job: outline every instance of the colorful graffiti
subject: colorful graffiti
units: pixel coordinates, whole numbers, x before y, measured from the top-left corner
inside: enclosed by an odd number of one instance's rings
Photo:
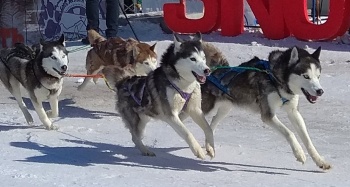
[[[64,32],[68,40],[76,40],[81,38],[86,35],[86,26],[87,22],[85,14],[86,13],[85,4],[85,0],[41,0],[41,8],[37,11],[40,12],[38,16],[39,18],[38,23],[40,27],[42,35],[47,39],[54,39]],[[104,0],[100,0],[99,8],[100,10],[100,16],[101,30],[106,30],[103,28],[105,20],[105,8],[103,8],[105,4]]]
[[[80,39],[86,36],[86,28],[87,22],[85,14],[86,12],[85,6],[86,0],[41,0],[41,7],[38,11],[39,13],[38,18],[39,16],[38,22],[40,29],[40,31],[45,39],[54,39],[64,33],[68,41],[69,40],[75,40]],[[101,30],[104,31],[105,29],[105,0],[100,0],[99,6],[100,14],[100,22]]]
[[[29,6],[28,7],[32,5],[31,3],[25,3],[24,1],[20,1],[2,0],[0,4],[0,30],[1,38],[0,36],[1,43],[0,47],[7,47],[12,46],[13,43],[18,42],[23,42],[24,40],[24,35],[22,31],[24,29],[23,22],[23,20],[22,24],[17,20],[21,20],[25,17],[25,13],[24,13],[27,6]]]
[[[51,40],[55,39],[63,33],[65,34],[67,40],[78,40],[86,36],[86,28],[87,22],[85,14],[85,6],[86,0],[2,0],[0,3],[0,31],[1,35],[0,39],[1,43],[0,47],[9,47],[18,42],[24,42],[31,44],[38,42],[40,38],[47,40]],[[100,20],[100,28],[103,32],[105,29],[105,0],[99,0]]]

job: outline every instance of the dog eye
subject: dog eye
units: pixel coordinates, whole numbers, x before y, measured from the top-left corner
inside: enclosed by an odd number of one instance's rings
[[[52,56],[50,57],[54,60],[56,60],[58,59],[54,56]]]
[[[307,75],[303,75],[303,76],[305,79],[309,79],[311,78]]]
[[[196,58],[193,57],[189,59],[192,61],[196,61]]]
[[[145,62],[146,65],[149,65],[149,62]]]

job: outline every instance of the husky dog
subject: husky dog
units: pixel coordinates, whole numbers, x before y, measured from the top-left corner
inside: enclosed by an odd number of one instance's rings
[[[63,78],[67,71],[68,67],[68,53],[65,47],[65,41],[63,34],[58,41],[40,41],[40,47],[36,52],[23,44],[18,44],[13,48],[2,49],[0,52],[0,78],[5,86],[15,98],[29,125],[33,124],[33,119],[22,99],[20,88],[20,84],[27,90],[36,112],[38,115],[41,121],[48,130],[55,129],[55,128],[49,118],[53,118],[58,116],[58,97],[62,89]],[[48,100],[52,109],[45,112],[41,102]]]
[[[202,40],[202,45],[203,49],[206,59],[206,63],[209,67],[220,66],[228,66],[229,64],[226,58],[225,57],[218,48],[216,48],[213,44],[203,41]],[[121,69],[115,66],[108,66],[104,68],[103,68],[101,72],[105,75],[110,85],[115,85],[118,80],[120,80],[125,77],[129,76],[136,75],[136,74],[135,70],[131,68],[127,68]],[[195,36],[190,36],[191,40]],[[95,40],[94,38],[93,41]]]
[[[203,41],[202,43],[204,54],[205,52],[206,60],[206,64],[211,68],[217,66],[228,66],[229,64],[226,58],[221,52],[218,48],[216,48],[213,44],[206,42]]]
[[[226,58],[219,49],[212,44],[208,42],[204,41],[202,41],[202,45],[206,58],[206,64],[211,68],[217,66],[228,66],[229,64]],[[189,35],[190,39],[193,39],[194,37],[193,35]]]
[[[93,48],[89,50],[86,59],[86,69],[88,75],[93,75],[99,73],[104,67],[108,66],[112,69],[117,70],[122,73],[127,70],[127,74],[142,75],[146,75],[157,67],[157,56],[155,52],[155,44],[151,46],[148,44],[139,42],[131,38],[125,40],[119,37],[117,37],[106,39],[94,30],[88,30],[88,38],[90,43]],[[93,78],[86,77],[81,85],[78,86],[78,90],[83,90],[87,84]],[[95,78],[92,80],[96,83],[99,78]]]
[[[185,126],[178,116],[181,111],[187,114],[203,129],[206,139],[206,150],[209,156],[213,158],[215,153],[214,146],[213,132],[207,122],[201,109],[201,96],[200,85],[206,81],[206,76],[210,75],[210,70],[205,61],[205,55],[202,48],[201,39],[201,34],[198,32],[194,40],[188,41],[183,41],[174,33],[174,42],[168,48],[162,57],[160,67],[146,76],[135,76],[124,79],[116,83],[118,101],[116,107],[132,136],[132,140],[143,155],[150,156],[156,156],[142,142],[145,127],[150,118],[159,119],[168,123],[188,144],[195,156],[204,159],[205,153],[197,141],[189,130]],[[106,78],[114,76],[106,76]]]
[[[321,48],[318,48],[314,53],[310,54],[305,50],[297,47],[293,47],[285,51],[272,51],[269,56],[269,61],[264,61],[256,57],[247,62],[243,63],[237,67],[217,69],[207,78],[207,82],[201,86],[202,92],[202,110],[206,115],[212,111],[217,112],[211,122],[211,127],[214,131],[220,121],[226,116],[233,106],[248,108],[256,112],[260,113],[262,121],[269,125],[283,135],[287,140],[290,145],[297,160],[303,163],[307,160],[302,147],[298,142],[293,132],[286,127],[277,117],[276,113],[279,108],[285,109],[289,119],[295,127],[307,150],[317,166],[325,170],[332,168],[319,154],[313,144],[308,134],[304,120],[298,110],[299,95],[304,95],[309,102],[313,104],[317,101],[318,97],[324,93],[319,81],[321,73],[321,65],[319,59]],[[185,114],[181,119],[186,118]]]

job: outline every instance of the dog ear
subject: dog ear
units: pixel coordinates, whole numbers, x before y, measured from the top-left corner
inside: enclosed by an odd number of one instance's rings
[[[157,43],[153,44],[150,48],[150,50],[154,51],[155,53],[155,47]]]
[[[58,42],[64,46],[65,46],[65,39],[64,34],[62,34],[58,41]]]
[[[312,55],[312,57],[318,60],[319,60],[321,50],[321,46],[320,45]]]
[[[270,53],[268,58],[270,62],[274,62],[284,53],[282,51],[276,50],[274,51],[273,51]]]
[[[45,44],[45,40],[42,38],[40,38],[39,44],[42,45],[44,45]]]
[[[291,65],[295,63],[299,60],[299,56],[297,47],[293,47],[291,51],[289,63],[289,65]]]
[[[197,33],[193,36],[193,40],[199,41],[202,42],[202,36],[200,32],[195,32]]]
[[[41,52],[45,43],[45,40],[42,38],[40,38],[39,45],[39,49]]]
[[[136,58],[139,53],[139,48],[136,46],[134,46],[133,49],[133,57]]]
[[[179,51],[180,49],[181,44],[183,43],[183,40],[179,37],[177,33],[174,33],[174,44],[175,46],[174,51],[175,53]]]
[[[173,34],[174,36],[174,40],[178,42],[183,43],[184,42],[183,39],[180,38],[178,34],[179,33],[175,33]]]

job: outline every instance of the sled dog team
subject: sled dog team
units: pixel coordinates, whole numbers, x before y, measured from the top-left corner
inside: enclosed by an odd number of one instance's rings
[[[306,162],[306,156],[294,133],[279,120],[276,113],[279,109],[283,109],[299,135],[307,151],[317,166],[325,170],[330,169],[330,165],[319,155],[310,138],[303,118],[298,110],[299,96],[305,96],[310,103],[315,103],[324,91],[319,81],[321,73],[321,65],[319,60],[321,49],[319,48],[312,53],[297,47],[293,47],[283,51],[278,50],[270,52],[267,61],[256,57],[235,67],[229,66],[228,61],[220,51],[210,43],[202,41],[201,34],[197,33],[189,39],[185,40],[174,34],[174,40],[162,55],[158,66],[155,45],[151,45],[131,39],[115,38],[106,39],[91,29],[88,33],[89,41],[92,47],[88,52],[86,58],[86,70],[89,75],[102,73],[116,92],[116,107],[130,133],[135,146],[141,151],[142,155],[151,156],[156,156],[142,141],[145,127],[151,118],[161,120],[169,124],[187,143],[195,156],[203,160],[207,154],[212,159],[215,155],[214,139],[213,135],[217,126],[234,107],[248,108],[253,112],[260,114],[261,120],[284,136],[291,148],[296,159],[302,163]],[[15,98],[29,125],[33,124],[33,119],[22,99],[20,85],[27,90],[36,112],[47,130],[56,129],[50,119],[59,116],[58,99],[62,89],[63,79],[67,73],[69,61],[63,34],[57,41],[40,41],[40,44],[29,46],[17,43],[13,48],[0,49],[0,78],[4,85]],[[205,132],[205,150],[186,127],[183,122],[186,117],[191,117],[196,124]],[[92,79],[87,77],[82,84],[78,86],[78,90],[83,90]],[[45,111],[41,103],[46,100],[50,102],[51,110]],[[205,116],[210,113],[215,114],[209,125]]]

